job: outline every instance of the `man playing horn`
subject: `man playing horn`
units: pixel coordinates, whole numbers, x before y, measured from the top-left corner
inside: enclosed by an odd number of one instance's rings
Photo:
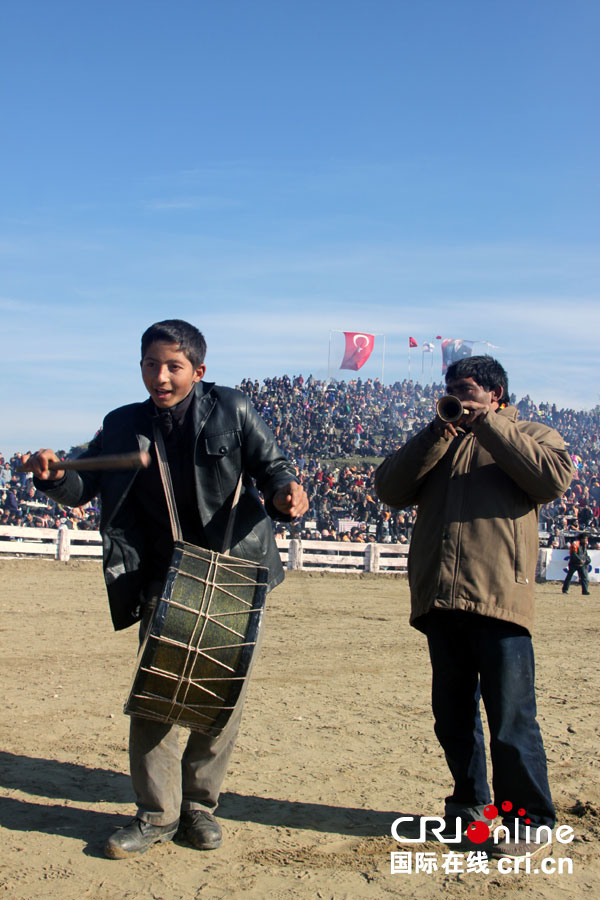
[[[538,550],[537,508],[562,494],[572,480],[572,463],[559,433],[537,422],[518,421],[518,411],[508,404],[508,379],[502,366],[490,356],[475,356],[454,362],[446,372],[447,392],[462,403],[462,416],[454,423],[437,418],[381,464],[376,473],[376,491],[383,502],[398,509],[416,504],[418,510],[408,560],[411,595],[411,624],[427,635],[433,675],[432,700],[436,734],[444,751],[455,785],[446,800],[445,817],[460,817],[464,830],[473,819],[480,818],[490,801],[479,700],[483,698],[489,724],[495,806],[514,810],[504,814],[504,824],[516,825],[519,841],[498,847],[498,852],[516,857],[540,849],[523,839],[527,834],[513,811],[525,808],[533,832],[537,825],[554,826],[555,814],[548,783],[546,758],[537,720],[531,635],[533,625],[535,573]]]

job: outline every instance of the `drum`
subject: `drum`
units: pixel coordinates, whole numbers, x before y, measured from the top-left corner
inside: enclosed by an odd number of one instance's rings
[[[226,725],[238,699],[250,667],[266,599],[268,570],[251,562],[176,541],[169,571],[149,628],[140,648],[132,687],[124,708],[126,714],[179,725],[214,736],[218,735]]]

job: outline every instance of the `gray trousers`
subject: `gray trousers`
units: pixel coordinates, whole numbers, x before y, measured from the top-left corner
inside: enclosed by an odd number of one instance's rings
[[[240,696],[225,728],[216,738],[175,726],[135,716],[131,716],[129,746],[130,771],[138,808],[137,817],[154,825],[166,825],[178,821],[181,811],[200,809],[214,811],[240,725],[250,672],[245,680]],[[160,591],[160,586],[157,593],[152,592],[140,626],[140,644],[149,626]],[[259,652],[263,629],[261,626],[252,660],[251,669]],[[180,742],[181,731],[189,735],[184,748]]]

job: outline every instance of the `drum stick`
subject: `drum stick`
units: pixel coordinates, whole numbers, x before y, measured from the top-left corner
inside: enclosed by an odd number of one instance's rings
[[[144,450],[130,453],[61,460],[48,460],[48,468],[53,471],[70,469],[82,471],[87,470],[110,470],[144,468],[148,467],[150,463],[150,454]],[[32,471],[27,462],[16,470],[21,472]]]

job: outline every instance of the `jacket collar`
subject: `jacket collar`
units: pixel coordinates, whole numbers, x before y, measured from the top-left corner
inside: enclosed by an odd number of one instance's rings
[[[216,397],[213,390],[215,383],[200,381],[194,387],[194,397],[192,401],[192,413],[195,435],[198,436],[204,427],[216,403]],[[154,439],[153,434],[152,421],[156,413],[153,402],[149,398],[138,406],[139,413],[135,426],[136,433],[139,449],[148,451]]]
[[[195,395],[192,411],[195,435],[196,439],[204,427],[216,403],[216,397],[213,390],[215,383],[201,381],[196,384],[194,389]]]
[[[496,414],[509,418],[515,422],[519,417],[519,413],[516,407],[511,405],[507,405],[507,406],[498,410]]]

